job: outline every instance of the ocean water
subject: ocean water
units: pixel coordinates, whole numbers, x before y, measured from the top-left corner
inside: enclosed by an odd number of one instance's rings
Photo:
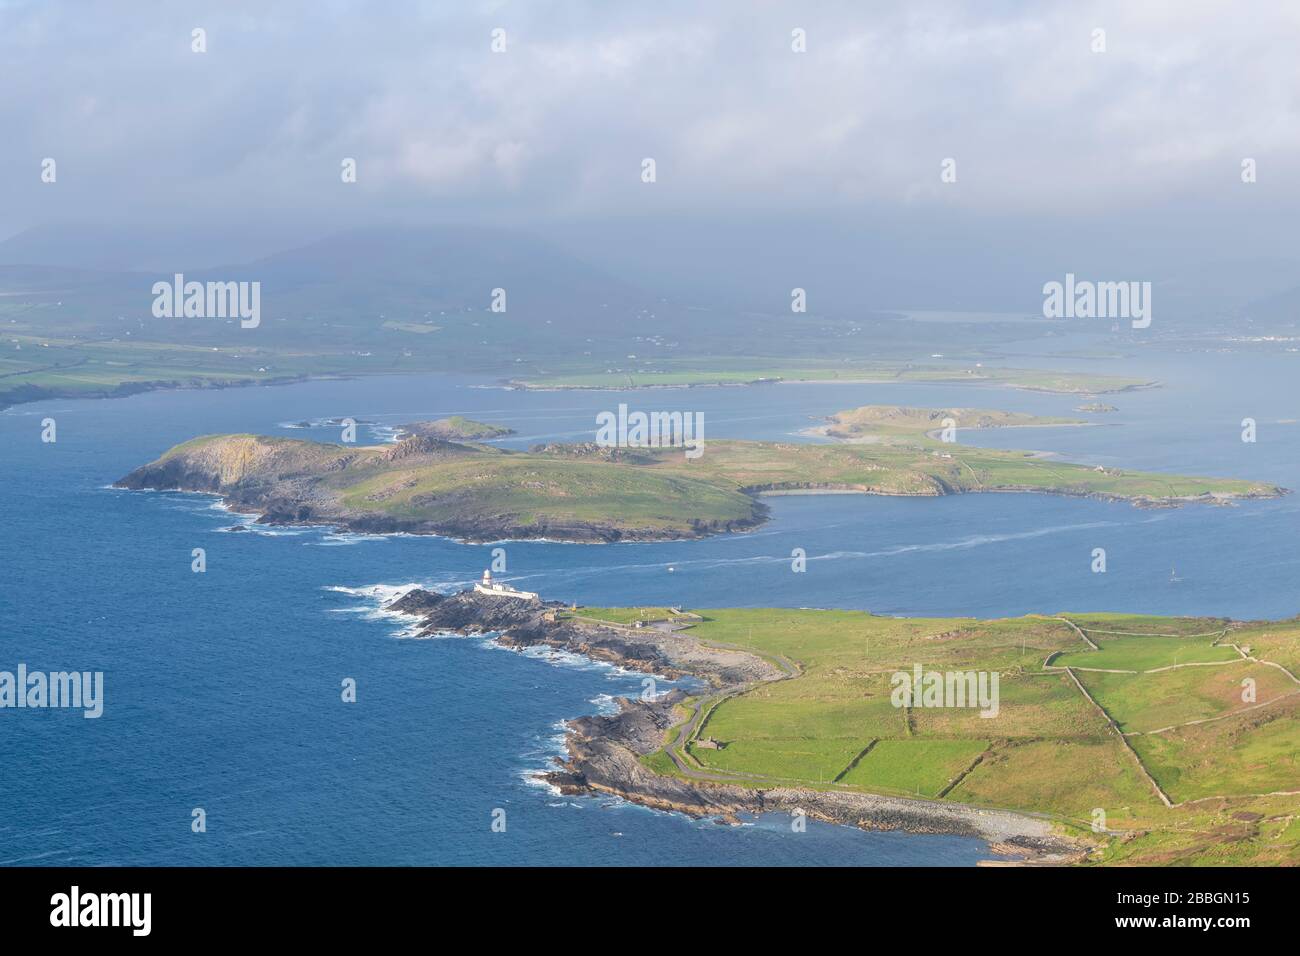
[[[7,503],[0,545],[0,669],[105,671],[105,711],[96,721],[73,711],[0,710],[0,864],[848,864],[852,865],[971,864],[987,854],[980,840],[884,833],[810,824],[806,833],[791,833],[788,819],[769,815],[738,827],[645,810],[610,798],[561,798],[533,778],[562,749],[562,720],[610,706],[611,696],[639,692],[640,677],[566,656],[504,651],[483,640],[404,638],[404,623],[376,609],[402,586],[464,586],[487,565],[490,549],[435,538],[334,535],[322,529],[228,530],[249,523],[200,496],[115,491],[108,484],[177,441],[203,433],[241,430],[337,440],[338,428],[284,429],[286,424],[348,415],[360,420],[359,439],[381,438],[401,422],[461,413],[518,428],[509,446],[592,437],[595,413],[626,401],[634,408],[703,411],[707,437],[790,438],[830,411],[867,403],[988,406],[1067,415],[1079,398],[978,387],[823,385],[630,393],[512,393],[466,379],[414,377],[205,392],[155,393],[110,401],[53,401],[0,412],[0,499]],[[1300,499],[1153,511],[1117,504],[1034,495],[972,495],[930,500],[836,496],[771,499],[773,521],[753,533],[694,542],[604,545],[508,542],[508,579],[544,595],[589,604],[858,607],[881,613],[1002,615],[1081,609],[1271,617],[1299,612]],[[1258,478],[1300,489],[1293,357],[1161,356],[1164,389],[1115,396],[1105,427],[962,434],[963,441],[1067,452],[1073,460]],[[1242,444],[1239,423],[1248,414],[1259,420],[1259,442]],[[1108,574],[1089,573],[1093,547],[1108,549]],[[799,546],[809,554],[807,573],[791,573],[789,552]],[[348,677],[357,682],[357,703],[342,704],[339,686]],[[206,549],[207,573],[190,572],[192,548]],[[44,418],[57,420],[58,442],[39,441]],[[206,811],[207,833],[191,833],[191,811]],[[497,809],[505,810],[506,832],[489,826]]]

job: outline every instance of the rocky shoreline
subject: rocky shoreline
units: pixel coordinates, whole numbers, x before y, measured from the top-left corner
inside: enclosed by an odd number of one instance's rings
[[[472,520],[439,520],[346,510],[322,501],[306,501],[296,496],[269,494],[264,486],[224,488],[213,475],[178,467],[179,461],[141,467],[114,483],[115,489],[173,491],[218,495],[230,512],[256,515],[258,525],[291,527],[327,526],[350,533],[379,535],[402,534],[442,536],[464,544],[484,545],[514,540],[538,540],[575,544],[602,544],[697,540],[718,535],[747,533],[763,526],[770,518],[770,509],[760,500],[771,496],[861,495],[887,497],[942,497],[955,494],[983,494],[1006,493],[1043,494],[1129,504],[1142,509],[1175,508],[1192,503],[1228,506],[1241,501],[1276,497],[1290,493],[1281,487],[1262,494],[1227,492],[1159,498],[1069,489],[1010,485],[1002,487],[957,490],[940,481],[921,491],[876,490],[859,485],[809,481],[747,486],[738,490],[754,499],[752,517],[725,521],[696,521],[690,528],[654,529],[629,529],[593,522],[560,522],[535,520],[525,526],[509,516],[479,516]]]
[[[766,511],[761,512],[762,516],[751,521],[740,521],[703,523],[691,530],[671,531],[631,530],[595,523],[578,524],[540,521],[524,526],[509,518],[475,520],[471,522],[451,521],[435,521],[379,515],[360,515],[341,513],[305,514],[302,508],[287,507],[264,510],[261,506],[226,496],[223,504],[236,513],[258,514],[257,524],[272,526],[329,526],[345,532],[376,535],[404,534],[441,536],[461,544],[484,545],[521,540],[574,544],[638,543],[695,540],[722,534],[737,534],[751,531],[766,521]]]
[[[740,784],[710,773],[667,776],[651,770],[639,759],[662,748],[667,733],[682,721],[674,709],[687,695],[678,689],[652,700],[620,698],[618,714],[583,716],[567,723],[566,758],[544,778],[565,794],[609,793],[647,807],[733,822],[743,815],[799,811],[816,820],[868,829],[974,837],[986,840],[1005,861],[1054,865],[1079,861],[1087,847],[1060,836],[1046,818],[932,800],[912,799],[758,783]],[[564,615],[561,603],[464,591],[448,596],[416,588],[388,605],[386,609],[419,618],[419,634],[491,635],[505,647],[548,646],[637,671],[675,679],[693,676],[721,693],[792,676],[774,663],[742,649],[707,645],[685,630],[651,627],[632,628]]]

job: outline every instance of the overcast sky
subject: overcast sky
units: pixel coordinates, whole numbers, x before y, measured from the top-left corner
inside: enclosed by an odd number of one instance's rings
[[[1289,233],[1300,190],[1300,3],[1254,0],[1117,0],[1113,2],[701,2],[293,3],[0,0],[1,234],[60,220],[206,226],[261,222],[312,230],[393,218],[498,223],[560,233],[577,223],[681,217],[736,223],[757,217],[835,217],[863,222],[953,222],[1006,235],[1045,221],[1096,234],[1195,236],[1229,254]],[[340,182],[343,158],[357,161],[358,183]],[[657,160],[657,183],[640,182],[644,157]],[[1241,183],[1241,162],[1256,159],[1258,183]],[[45,157],[57,161],[57,183],[40,182]],[[941,162],[955,159],[956,183],[940,182]],[[205,29],[207,53],[191,52],[193,29]],[[806,30],[806,53],[791,50],[794,29]],[[505,53],[491,51],[496,28],[505,30]],[[1097,29],[1104,30],[1105,52],[1093,52]]]
[[[1263,184],[1288,178],[1286,196],[1300,191],[1300,86],[1295,70],[1300,4],[1271,2],[865,3],[352,3],[130,2],[92,4],[35,0],[0,3],[6,216],[12,226],[57,212],[267,205],[293,213],[327,203],[493,205],[533,215],[642,210],[647,205],[834,205],[876,200],[900,204],[951,203],[1003,212],[1015,208],[1063,210],[1236,188],[1241,158],[1257,157]],[[41,158],[59,161],[57,189],[38,189]],[[657,189],[641,189],[640,160],[649,155],[659,163]],[[360,164],[355,191],[339,182],[339,161],[349,155]],[[957,184],[939,182],[940,161],[957,159]],[[207,30],[207,53],[191,53],[192,28]],[[791,51],[792,29],[807,30],[807,53]],[[491,52],[491,30],[505,29],[506,53]],[[1092,53],[1094,28],[1105,29],[1106,52]]]

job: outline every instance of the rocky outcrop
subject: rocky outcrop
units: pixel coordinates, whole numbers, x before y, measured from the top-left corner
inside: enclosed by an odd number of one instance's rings
[[[474,450],[458,443],[428,435],[412,435],[397,442],[383,454],[382,459],[387,462],[396,462],[414,458],[445,458],[468,453],[472,454]]]
[[[775,679],[781,672],[765,661],[746,652],[709,648],[684,632],[647,628],[635,629],[562,615],[563,603],[486,595],[470,589],[447,597],[416,588],[389,605],[388,609],[420,617],[420,633],[494,634],[499,642],[511,647],[550,646],[631,669],[672,678],[695,676],[715,686],[737,685],[757,680]]]

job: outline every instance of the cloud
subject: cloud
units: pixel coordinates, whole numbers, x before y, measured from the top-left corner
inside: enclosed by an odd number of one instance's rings
[[[64,0],[0,3],[0,52],[8,79],[0,93],[6,145],[0,164],[7,227],[69,217],[275,215],[287,218],[391,213],[509,216],[521,222],[571,215],[632,215],[741,208],[786,213],[873,207],[955,206],[977,214],[1086,215],[1200,195],[1231,196],[1243,157],[1258,159],[1259,190],[1290,204],[1300,191],[1300,127],[1292,61],[1300,28],[1300,7],[1288,4],[1125,2],[818,4],[728,2],[633,5],[587,2],[397,5],[334,2],[300,5],[139,3],[89,6]],[[60,163],[56,186],[39,182],[40,160],[48,155]],[[658,183],[640,183],[640,162],[649,155],[658,163]],[[357,187],[340,183],[342,158],[358,160]],[[207,30],[208,53],[191,53],[190,30]],[[957,182],[940,183],[940,162],[956,159]],[[807,31],[807,53],[790,50],[795,26]],[[507,52],[491,52],[491,30],[506,30]],[[1105,30],[1105,53],[1090,49],[1097,28]]]

